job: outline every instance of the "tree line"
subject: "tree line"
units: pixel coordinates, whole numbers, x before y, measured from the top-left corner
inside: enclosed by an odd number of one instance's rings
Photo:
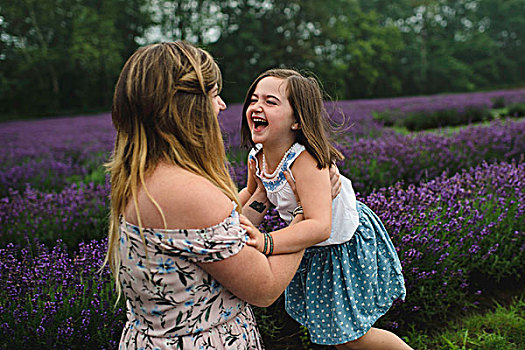
[[[311,71],[322,81],[328,94],[337,99],[367,98],[487,89],[522,85],[525,81],[525,0],[272,0],[17,0],[0,3],[0,114],[22,114],[45,115],[74,111],[109,109],[114,85],[124,62],[140,45],[156,41],[187,40],[210,51],[222,69],[224,82],[223,97],[229,102],[241,102],[251,81],[263,70],[279,66]]]

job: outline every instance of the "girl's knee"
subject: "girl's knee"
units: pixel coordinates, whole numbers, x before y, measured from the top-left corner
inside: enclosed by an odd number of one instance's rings
[[[355,350],[364,349],[368,348],[366,346],[367,339],[366,335],[370,332],[367,332],[362,336],[356,339],[343,344],[335,345],[336,349],[341,350],[346,349]]]

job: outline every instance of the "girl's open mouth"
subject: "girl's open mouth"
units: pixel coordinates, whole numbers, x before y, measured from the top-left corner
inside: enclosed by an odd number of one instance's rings
[[[264,119],[259,117],[254,117],[252,118],[253,124],[253,130],[256,131],[260,131],[266,127],[268,126],[268,122]]]

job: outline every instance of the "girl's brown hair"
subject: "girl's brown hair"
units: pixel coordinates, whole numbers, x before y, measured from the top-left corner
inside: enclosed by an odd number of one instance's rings
[[[344,159],[344,156],[331,144],[328,132],[330,131],[328,114],[324,106],[322,90],[317,80],[313,77],[306,77],[294,70],[288,69],[270,69],[259,75],[249,88],[243,106],[241,130],[241,142],[243,146],[253,147],[254,145],[246,117],[246,112],[249,106],[252,95],[259,81],[267,77],[273,77],[285,80],[288,85],[287,87],[288,99],[293,111],[294,116],[299,123],[300,127],[297,131],[297,142],[305,146],[306,150],[316,159],[318,168],[322,169],[329,166],[336,161]]]
[[[142,227],[137,197],[138,189],[142,187],[163,218],[165,228],[166,222],[162,209],[149,193],[145,185],[145,179],[156,167],[160,162],[176,165],[204,177],[213,183],[240,207],[236,187],[229,174],[222,136],[209,93],[216,85],[221,89],[222,81],[220,70],[210,54],[185,42],[174,42],[149,45],[138,49],[125,63],[115,88],[112,110],[112,120],[117,133],[112,157],[106,166],[111,175],[111,206],[108,250],[105,263],[109,263],[116,280],[117,287],[120,296],[120,287],[118,273],[120,264],[119,245],[119,220],[130,200],[134,202],[139,227]],[[145,243],[144,237],[141,231],[143,243]]]

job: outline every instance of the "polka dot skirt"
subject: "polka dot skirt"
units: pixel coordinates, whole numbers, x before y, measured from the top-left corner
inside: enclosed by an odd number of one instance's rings
[[[389,236],[379,218],[365,205],[357,201],[357,207],[360,219],[360,224],[351,240],[345,243],[336,245],[312,247],[307,249],[297,272],[285,293],[285,307],[289,315],[308,329],[313,343],[328,345],[342,344],[363,336],[381,316],[387,312],[394,300],[405,297],[406,292],[399,259]]]

